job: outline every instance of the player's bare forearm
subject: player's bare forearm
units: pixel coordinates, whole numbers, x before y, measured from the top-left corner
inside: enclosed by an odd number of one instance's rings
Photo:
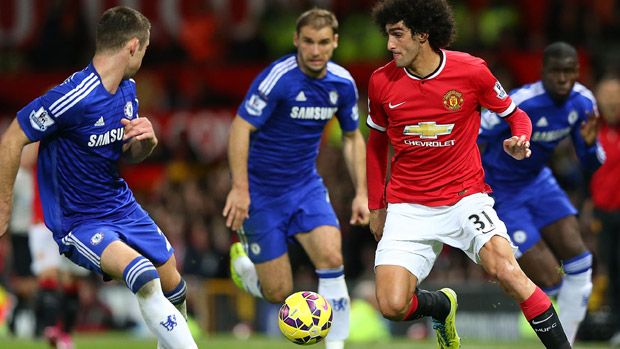
[[[343,143],[344,143],[343,152],[346,164],[354,186],[355,187],[356,195],[352,203],[352,211],[350,224],[357,225],[364,225],[368,224],[369,217],[368,202],[368,196],[366,174],[366,155],[364,139],[359,130],[345,133]]]
[[[14,120],[5,132],[0,139],[0,237],[6,233],[11,215],[12,198],[13,194],[13,188],[17,172],[19,168],[20,160],[23,147],[30,142],[24,133],[16,120]]]
[[[350,175],[357,194],[367,198],[366,173],[366,152],[364,139],[359,130],[354,130],[356,131],[345,133],[343,144],[344,142],[343,152],[348,171]]]
[[[247,166],[249,150],[249,145],[250,135],[255,129],[252,125],[237,115],[231,125],[228,146],[228,155],[229,165],[232,177],[232,187],[227,197],[224,209],[222,213],[226,220],[226,226],[236,231],[242,226],[243,222],[248,216],[250,201]]]
[[[143,117],[130,120],[126,119],[120,119],[124,127],[124,135],[123,140],[128,142],[123,145],[124,157],[129,162],[134,163],[138,163],[144,160],[150,155],[157,145],[158,141],[151,123],[147,118]]]

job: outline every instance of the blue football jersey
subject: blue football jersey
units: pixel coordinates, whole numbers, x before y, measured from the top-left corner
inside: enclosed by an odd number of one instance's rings
[[[274,62],[257,76],[236,113],[258,129],[251,136],[249,152],[248,172],[251,191],[271,194],[289,191],[297,186],[319,177],[315,165],[321,139],[321,135],[327,122],[335,115],[343,132],[354,131],[358,125],[357,91],[354,80],[348,71],[335,63],[329,62],[327,66],[327,75],[320,79],[311,78],[300,70],[295,55],[288,55]]]
[[[138,117],[138,103],[134,80],[123,80],[115,94],[109,94],[91,63],[83,70],[75,73],[62,83],[31,102],[17,113],[18,123],[31,141],[40,141],[38,161],[38,180],[46,225],[53,231],[56,238],[61,238],[80,223],[104,218],[109,219],[125,217],[138,207],[132,194],[126,183],[119,175],[118,161],[122,151],[124,128],[120,121],[123,118],[132,119]]]
[[[546,166],[556,147],[563,139],[570,136],[582,164],[588,168],[595,169],[604,162],[604,154],[598,142],[589,148],[585,143],[580,133],[580,126],[587,118],[590,113],[598,114],[595,98],[591,92],[586,87],[579,83],[575,84],[567,100],[560,104],[556,103],[545,90],[542,81],[527,85],[510,92],[511,97],[516,104],[530,116],[533,129],[530,144],[532,152],[531,157],[523,160],[516,160],[504,152],[502,142],[511,136],[509,125],[501,121],[497,115],[488,111],[482,112],[482,120],[479,138],[479,143],[487,145],[482,156],[483,165],[487,182],[496,190],[495,184],[510,186],[521,186],[534,180]]]

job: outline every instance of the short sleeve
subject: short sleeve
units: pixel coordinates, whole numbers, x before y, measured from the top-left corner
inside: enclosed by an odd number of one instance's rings
[[[358,101],[358,92],[354,82],[352,79],[343,91],[343,97],[340,101],[337,114],[341,129],[345,132],[350,132],[357,129],[359,120]]]
[[[17,119],[23,131],[30,140],[34,142],[53,136],[60,130],[69,126],[75,119],[75,115],[79,113],[81,106],[77,103],[64,108],[62,107],[65,100],[69,100],[58,86],[45,94],[33,100],[23,108],[17,112]]]
[[[284,83],[283,76],[297,65],[289,64],[290,59],[271,66],[260,73],[255,79],[251,85],[243,101],[237,110],[237,114],[256,128],[260,128],[271,116],[278,105],[280,96],[282,92]]]
[[[387,117],[383,108],[380,96],[380,90],[377,84],[377,80],[376,75],[373,74],[370,79],[369,83],[368,92],[368,110],[367,125],[373,129],[384,133],[387,129],[388,122]]]
[[[504,89],[501,84],[490,71],[484,62],[482,61],[474,72],[473,78],[477,85],[478,89],[478,96],[480,105],[495,113],[501,117],[505,117],[511,114],[516,108],[516,106],[508,94]]]

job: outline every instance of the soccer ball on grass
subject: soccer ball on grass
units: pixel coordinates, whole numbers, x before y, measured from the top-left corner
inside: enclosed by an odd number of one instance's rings
[[[327,336],[332,324],[332,310],[326,299],[317,293],[309,291],[300,291],[289,296],[281,307],[278,316],[279,328],[286,338],[297,344],[304,345],[314,344],[319,342]]]

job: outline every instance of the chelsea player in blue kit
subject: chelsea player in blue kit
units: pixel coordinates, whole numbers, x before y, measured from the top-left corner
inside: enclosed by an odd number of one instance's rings
[[[487,182],[492,186],[497,214],[505,223],[513,241],[518,248],[517,257],[522,268],[531,279],[550,295],[557,296],[560,320],[570,342],[574,343],[578,326],[585,316],[588,301],[592,288],[592,256],[582,240],[576,215],[577,211],[557,182],[547,164],[554,150],[563,139],[570,137],[583,166],[591,170],[598,168],[604,160],[604,154],[596,139],[599,119],[595,100],[592,93],[584,86],[576,81],[579,72],[577,51],[570,45],[561,41],[547,46],[543,54],[542,80],[519,88],[510,93],[513,101],[531,117],[533,128],[531,140],[532,157],[518,162],[503,153],[500,147],[490,144],[486,148],[482,157]],[[500,144],[510,130],[496,115],[488,111],[484,113],[479,143],[494,143]]]
[[[22,149],[28,143],[40,141],[38,160],[38,179],[46,226],[52,231],[60,252],[77,264],[103,275],[105,279],[123,280],[136,297],[144,319],[150,329],[158,338],[160,348],[197,348],[184,319],[186,286],[177,270],[172,248],[162,232],[136,201],[125,181],[119,176],[118,161],[122,157],[131,162],[139,162],[148,157],[158,143],[152,126],[147,118],[139,117],[135,81],[131,78],[139,69],[149,43],[151,24],[139,11],[126,7],[115,7],[106,11],[98,22],[96,32],[96,52],[90,64],[20,110],[0,140],[0,235],[5,232],[9,215],[13,185]]]
[[[228,195],[223,213],[227,218],[227,225],[238,232],[241,242],[231,246],[231,274],[236,284],[253,295],[274,303],[281,303],[293,290],[293,280],[287,245],[288,241],[297,241],[304,249],[315,267],[318,278],[318,290],[330,303],[334,312],[333,325],[326,339],[326,349],[342,348],[348,335],[350,303],[344,273],[339,224],[323,182],[316,169],[316,161],[323,131],[328,121],[336,115],[344,136],[344,157],[356,190],[352,206],[351,224],[367,224],[369,215],[365,171],[365,142],[358,128],[357,90],[353,79],[347,70],[329,60],[338,43],[338,21],[330,11],[315,8],[304,13],[298,18],[294,40],[297,52],[277,60],[259,74],[251,86],[231,126],[228,155],[232,174],[232,189]]]

